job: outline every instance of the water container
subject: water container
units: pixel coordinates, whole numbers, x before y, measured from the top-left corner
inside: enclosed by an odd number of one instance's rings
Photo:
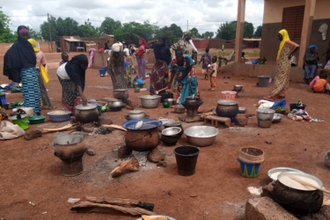
[[[258,86],[261,87],[268,87],[269,81],[270,76],[264,75],[260,75],[262,76],[258,76],[259,80]]]
[[[101,67],[99,70],[100,76],[103,77],[105,75],[106,71],[106,67]]]

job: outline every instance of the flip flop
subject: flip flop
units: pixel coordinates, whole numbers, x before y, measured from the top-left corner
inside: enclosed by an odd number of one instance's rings
[[[274,99],[273,99],[269,97],[263,97],[263,99],[269,101],[274,102]]]

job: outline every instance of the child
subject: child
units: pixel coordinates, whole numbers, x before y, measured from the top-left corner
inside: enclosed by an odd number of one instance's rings
[[[211,57],[209,53],[209,48],[205,48],[205,52],[202,56],[200,62],[199,60],[199,65],[202,61],[203,62],[202,65],[202,74],[204,74],[204,79],[207,80],[208,78],[208,66],[211,62]]]
[[[217,56],[213,56],[212,59],[212,65],[209,66],[211,67],[209,67],[211,71],[210,76],[210,89],[208,90],[213,91],[215,90],[216,83],[217,71],[218,67],[217,60]]]
[[[60,61],[59,66],[60,66],[65,63],[69,60],[69,57],[67,53],[65,52],[64,51],[61,55],[62,61]]]
[[[327,81],[327,72],[325,70],[321,70],[319,76],[316,76],[309,85],[309,86],[313,91],[318,93],[325,92],[329,90],[329,83]]]

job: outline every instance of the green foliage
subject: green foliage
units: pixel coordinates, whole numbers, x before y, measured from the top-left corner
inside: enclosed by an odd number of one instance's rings
[[[101,35],[108,34],[113,34],[117,28],[118,29],[122,27],[122,26],[120,21],[116,21],[113,19],[109,17],[106,17],[104,21],[102,22],[100,27],[99,30]]]
[[[196,28],[193,28],[189,31],[191,31],[192,37],[193,38],[201,38],[201,36]]]
[[[208,39],[208,38],[212,38],[214,36],[214,32],[210,32],[206,31],[205,33],[201,35],[201,38]]]
[[[17,39],[17,35],[16,35],[12,33],[11,32],[9,28],[9,24],[10,20],[7,15],[5,15],[1,9],[3,7],[0,7],[0,43],[11,43],[15,41]]]
[[[218,28],[216,38],[218,38],[228,40],[234,39],[236,34],[236,21],[232,21],[230,22],[226,22],[220,25],[219,30]]]
[[[244,26],[244,37],[251,38],[253,37],[254,29],[254,28],[253,24],[245,21]],[[235,27],[235,31],[236,33],[236,29]]]
[[[255,33],[254,32],[254,37],[260,38],[262,35],[262,26],[261,25],[257,27]]]
[[[161,36],[165,36],[166,37],[168,42],[175,42],[179,40],[182,37],[183,33],[183,32],[180,27],[175,24],[173,24],[169,27],[165,26],[165,27],[158,29],[155,34],[155,38],[157,38]]]

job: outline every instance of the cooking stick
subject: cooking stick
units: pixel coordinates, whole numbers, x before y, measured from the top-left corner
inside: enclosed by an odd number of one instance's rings
[[[300,179],[298,177],[294,176],[290,176],[288,177],[299,183],[306,186],[311,187],[324,192],[330,194],[330,191],[316,186],[315,185]]]
[[[123,126],[117,125],[112,124],[110,125],[101,125],[101,127],[112,128],[124,131],[126,131],[128,130],[122,127]]]

